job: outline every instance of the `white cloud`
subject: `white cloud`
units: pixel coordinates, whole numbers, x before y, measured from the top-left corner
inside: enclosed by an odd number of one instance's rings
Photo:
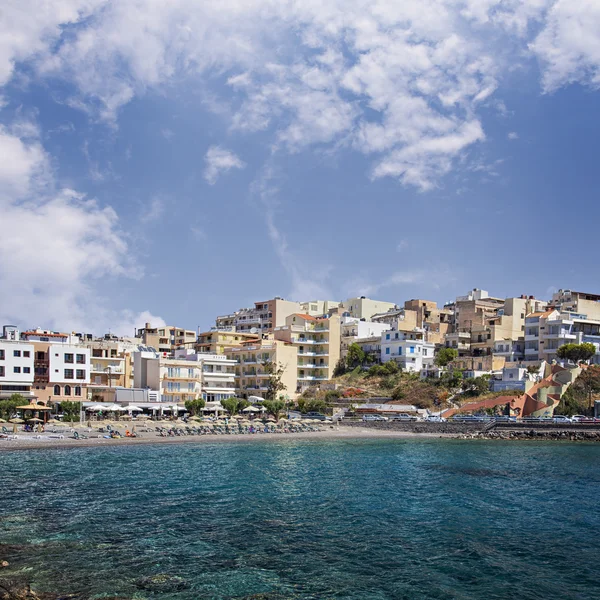
[[[597,88],[600,84],[600,3],[594,0],[557,0],[549,11],[545,26],[531,45],[532,50],[536,53],[543,65],[543,84],[546,91],[552,91],[565,84],[579,82]]]
[[[517,132],[510,132],[507,134],[507,138],[510,140],[515,140],[519,139],[519,136]]]
[[[210,185],[214,185],[221,174],[226,172],[233,168],[238,169],[243,169],[246,165],[239,157],[232,152],[217,146],[211,146],[206,153],[205,158],[206,166],[204,172],[204,177]]]
[[[418,0],[332,0],[328,2],[284,0],[223,0],[218,3],[200,3],[195,0],[108,2],[100,0],[65,0],[57,11],[30,0],[24,0],[9,10],[4,44],[0,51],[0,81],[9,79],[15,60],[33,59],[39,73],[64,77],[78,89],[70,104],[115,124],[119,109],[139,93],[190,77],[221,76],[235,98],[219,101],[216,91],[206,90],[206,103],[230,121],[231,129],[243,132],[272,131],[274,147],[295,151],[312,144],[345,145],[375,157],[371,177],[392,177],[425,190],[434,187],[442,176],[457,166],[471,146],[486,139],[477,112],[482,104],[502,106],[502,101],[493,98],[504,73],[526,63],[532,52],[542,61],[545,90],[576,80],[598,86],[600,58],[600,4],[587,0]],[[84,26],[68,27],[91,15]],[[219,172],[209,171],[209,179],[215,181]],[[531,32],[542,30],[533,41]]]
[[[2,216],[2,234],[0,238],[0,288],[6,291],[0,301],[0,322],[31,326],[40,325],[57,328],[100,332],[122,317],[122,312],[106,309],[106,299],[97,293],[96,283],[112,277],[137,277],[139,270],[130,257],[126,236],[119,228],[117,213],[110,207],[101,207],[96,201],[69,189],[55,189],[49,166],[49,160],[38,140],[34,136],[36,129],[33,123],[29,128],[22,124],[14,129],[29,136],[21,138],[5,127],[0,129],[0,154],[5,158],[0,163],[0,212]]]

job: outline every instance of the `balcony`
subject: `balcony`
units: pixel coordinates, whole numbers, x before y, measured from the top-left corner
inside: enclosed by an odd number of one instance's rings
[[[300,351],[302,352],[298,352],[298,356],[315,356],[317,355],[316,352],[308,351]]]
[[[301,381],[324,381],[328,380],[328,376],[326,376],[305,375],[301,376],[298,376],[298,380]]]
[[[525,350],[525,354],[526,356],[537,355],[539,352],[540,351],[536,348],[526,348]]]

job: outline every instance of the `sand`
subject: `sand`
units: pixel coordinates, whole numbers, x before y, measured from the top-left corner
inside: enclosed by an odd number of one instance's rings
[[[165,437],[161,437],[153,432],[139,433],[140,437],[134,438],[108,439],[95,432],[88,434],[90,438],[76,440],[68,430],[63,434],[65,439],[48,438],[48,434],[41,434],[41,438],[35,438],[33,434],[17,434],[17,439],[0,439],[0,452],[7,451],[56,448],[58,449],[106,446],[131,446],[149,444],[189,444],[231,442],[248,443],[262,441],[301,440],[358,439],[389,439],[457,437],[453,434],[439,434],[415,433],[400,431],[389,431],[364,428],[347,428],[342,426],[325,428],[321,431],[292,433],[247,434],[231,435],[223,434]]]

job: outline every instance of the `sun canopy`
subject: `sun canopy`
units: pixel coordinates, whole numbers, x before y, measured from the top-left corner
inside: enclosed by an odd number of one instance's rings
[[[127,408],[125,409],[131,412],[135,411],[139,411],[139,412],[143,411],[143,409],[137,406],[133,405],[130,405],[124,408]]]
[[[48,411],[52,409],[42,404],[30,404],[28,405],[15,407],[19,410],[25,410],[42,411],[46,410]]]

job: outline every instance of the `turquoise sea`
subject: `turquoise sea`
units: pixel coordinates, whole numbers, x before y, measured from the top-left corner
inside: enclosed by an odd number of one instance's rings
[[[600,598],[600,445],[587,444],[413,439],[409,440],[285,440],[245,443],[233,442],[4,452],[0,454],[0,542],[11,554],[11,565],[27,575],[38,589],[98,598],[225,599],[235,598],[310,599],[585,599]]]

